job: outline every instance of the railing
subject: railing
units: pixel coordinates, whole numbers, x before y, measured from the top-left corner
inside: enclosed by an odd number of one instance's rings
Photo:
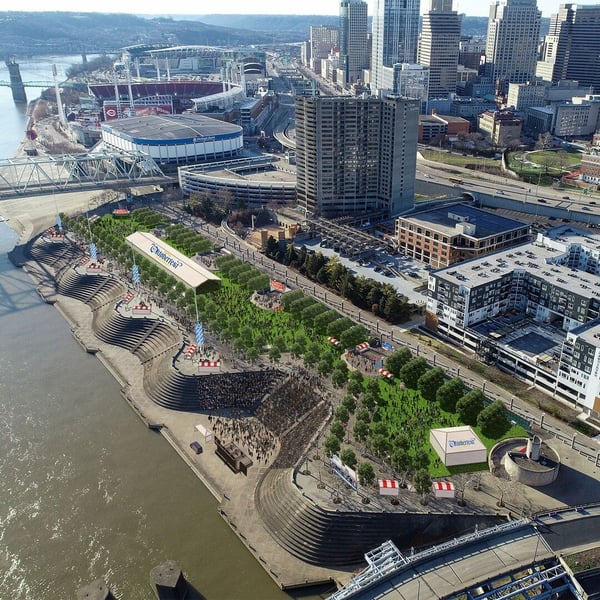
[[[355,577],[345,586],[331,596],[328,600],[342,600],[350,597],[394,574],[404,567],[419,561],[424,560],[478,540],[494,536],[523,527],[530,522],[525,519],[519,519],[482,530],[477,529],[472,533],[432,547],[420,552],[404,556],[390,540],[365,555],[365,559],[369,566],[362,572]]]

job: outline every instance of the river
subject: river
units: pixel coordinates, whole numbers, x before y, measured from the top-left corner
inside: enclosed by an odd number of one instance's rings
[[[5,223],[0,223],[0,423],[3,432],[0,438],[0,598],[15,600],[52,600],[74,598],[78,588],[98,578],[104,579],[118,598],[136,600],[154,598],[148,581],[151,568],[169,559],[176,560],[204,598],[219,600],[254,598],[280,600],[285,597],[217,513],[215,500],[160,435],[147,429],[120,395],[118,386],[98,360],[82,351],[71,335],[68,324],[53,307],[42,302],[28,276],[9,262],[6,253],[15,244],[15,236]],[[23,136],[26,121],[24,107],[15,107],[9,88],[0,88],[0,157],[13,155]],[[36,61],[31,71],[26,61],[21,61],[24,82],[50,78],[52,61]],[[36,97],[28,87],[28,99]],[[0,81],[6,78],[6,72],[0,72]]]

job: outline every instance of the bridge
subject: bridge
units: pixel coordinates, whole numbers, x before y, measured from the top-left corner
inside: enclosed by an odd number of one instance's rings
[[[166,177],[160,168],[150,156],[141,152],[113,151],[103,151],[77,155],[69,154],[35,157],[26,157],[0,160],[0,199],[11,198],[39,193],[71,191],[77,188],[86,188],[113,183],[138,183],[143,180],[148,183],[164,181]]]
[[[407,599],[432,600],[442,598],[450,600],[495,600],[514,598],[549,599],[561,592],[567,593],[566,598],[584,599],[579,584],[558,554],[566,554],[598,546],[600,542],[600,503],[537,514],[532,520],[522,519],[475,532],[417,553],[404,555],[390,541],[366,554],[367,567],[328,599],[333,600],[362,599],[395,600]]]
[[[36,88],[54,88],[54,81],[48,80],[42,81],[35,81],[21,82],[23,87]],[[13,83],[9,80],[0,80],[0,87],[12,87]],[[62,83],[58,85],[63,85]]]

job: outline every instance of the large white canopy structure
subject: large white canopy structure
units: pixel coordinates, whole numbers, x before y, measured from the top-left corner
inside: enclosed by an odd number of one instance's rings
[[[198,291],[207,291],[214,288],[220,284],[220,278],[211,272],[155,236],[149,233],[139,231],[127,236],[126,241],[130,246],[190,288],[194,289],[202,288]]]

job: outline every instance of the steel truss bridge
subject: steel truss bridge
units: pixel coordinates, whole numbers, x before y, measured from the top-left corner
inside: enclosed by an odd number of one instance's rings
[[[164,181],[165,175],[152,158],[146,154],[135,151],[112,151],[77,155],[69,154],[35,157],[26,157],[0,160],[0,198],[12,198],[21,196],[59,191],[73,191],[78,188],[89,188],[107,184]]]

